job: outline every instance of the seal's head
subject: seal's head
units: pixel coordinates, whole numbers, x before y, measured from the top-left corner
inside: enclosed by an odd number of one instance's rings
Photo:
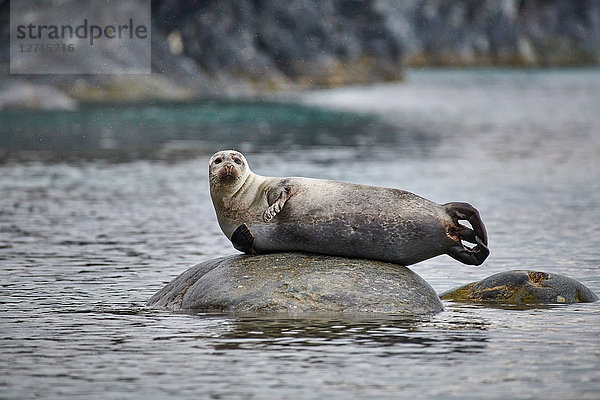
[[[232,150],[224,150],[216,153],[210,158],[209,165],[209,179],[211,188],[216,187],[223,189],[230,189],[235,190],[242,185],[250,173],[250,169],[244,156],[239,152]]]

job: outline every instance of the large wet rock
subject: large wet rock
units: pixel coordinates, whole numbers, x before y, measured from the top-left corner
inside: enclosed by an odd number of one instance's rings
[[[590,302],[597,301],[598,297],[587,287],[574,279],[558,274],[524,270],[515,270],[492,275],[478,282],[474,282],[449,291],[442,294],[441,298],[447,300],[478,302],[487,302],[513,304],[544,304]]]
[[[209,260],[194,266],[173,280],[149,300],[148,305],[176,310],[243,312],[337,312],[360,313],[368,312],[414,314],[418,315],[438,313],[444,309],[434,289],[417,274],[403,266],[375,261],[293,253],[279,253],[253,256],[238,255]]]

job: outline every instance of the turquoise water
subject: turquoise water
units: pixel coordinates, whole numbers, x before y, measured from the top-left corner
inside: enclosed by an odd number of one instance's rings
[[[292,97],[297,104],[266,102],[210,102],[206,104],[144,105],[126,107],[90,106],[78,114],[37,112],[20,124],[16,113],[0,113],[1,140],[5,163],[0,166],[0,349],[0,398],[325,398],[484,398],[595,399],[600,391],[600,303],[553,306],[533,309],[493,308],[445,302],[446,311],[428,319],[408,319],[393,315],[308,317],[178,314],[145,308],[145,301],[171,279],[199,261],[236,252],[218,229],[207,188],[207,157],[219,147],[241,147],[254,171],[263,175],[320,177],[408,189],[438,202],[469,201],[479,209],[489,231],[491,255],[481,267],[465,266],[443,255],[410,267],[440,292],[506,270],[528,268],[574,277],[600,294],[600,74],[596,69],[555,71],[409,71],[406,83],[299,93]],[[16,146],[18,134],[29,132],[38,141],[52,141],[62,130],[81,129],[87,138],[105,139],[104,147],[92,144],[82,152],[71,135],[60,145],[35,147],[26,137]],[[156,127],[147,142],[144,128]],[[134,134],[145,140],[127,141]]]
[[[154,160],[179,160],[211,153],[220,149],[234,147],[249,151],[264,151],[265,147],[281,149],[302,148],[324,145],[344,145],[362,143],[365,136],[374,136],[378,143],[391,142],[390,131],[372,117],[292,103],[283,103],[257,99],[253,101],[234,100],[230,101],[210,100],[188,103],[112,104],[84,104],[76,111],[39,111],[32,113],[26,110],[7,110],[0,113],[1,133],[0,161],[55,161],[95,160],[128,161],[137,159]]]

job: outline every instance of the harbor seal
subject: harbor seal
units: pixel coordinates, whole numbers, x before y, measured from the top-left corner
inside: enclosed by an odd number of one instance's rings
[[[252,172],[244,156],[233,149],[216,152],[209,160],[209,172],[210,194],[221,229],[236,249],[248,254],[293,251],[315,253],[354,258],[363,258],[408,265],[443,254],[469,265],[481,265],[489,254],[486,231],[477,209],[466,203],[449,203],[441,205],[406,191],[390,188],[362,185],[345,182],[298,177],[282,178],[261,176]],[[460,224],[459,219],[468,221],[473,229]],[[475,246],[467,246],[464,242],[471,243]]]

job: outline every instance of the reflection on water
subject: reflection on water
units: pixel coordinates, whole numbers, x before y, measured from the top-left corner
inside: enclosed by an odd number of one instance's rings
[[[599,72],[550,71],[531,73],[472,71],[445,73],[420,71],[405,84],[304,94],[307,102],[378,113],[367,117],[293,106],[213,103],[213,117],[194,114],[196,105],[159,106],[152,113],[141,106],[120,109],[103,116],[93,106],[75,118],[91,118],[99,129],[103,121],[134,120],[137,113],[143,114],[141,127],[156,113],[156,130],[178,127],[164,137],[183,139],[197,125],[204,128],[200,157],[172,162],[148,161],[144,154],[133,162],[79,161],[75,163],[6,163],[0,167],[0,398],[91,399],[122,398],[428,398],[471,399],[485,398],[596,399],[600,388],[600,303],[567,305],[528,309],[445,303],[446,312],[427,318],[413,319],[391,315],[284,316],[179,314],[144,308],[145,302],[166,283],[192,265],[207,259],[235,252],[219,230],[207,191],[207,157],[213,150],[242,141],[235,117],[256,127],[265,118],[272,127],[248,158],[254,172],[266,175],[300,175],[403,188],[440,202],[469,201],[480,210],[490,237],[491,257],[480,267],[465,266],[443,255],[410,267],[440,292],[506,270],[528,268],[573,276],[600,294],[600,135]],[[11,146],[28,124],[0,125],[3,146]],[[62,126],[43,113],[31,116],[31,127],[46,121],[50,133],[63,126],[78,129],[71,119]],[[291,142],[279,138],[279,128],[291,137]],[[6,126],[10,126],[11,140],[5,140]],[[347,134],[353,145],[344,145]]]
[[[485,330],[487,323],[477,322],[452,321],[451,325],[462,330],[449,335],[445,332],[434,335],[422,329],[428,320],[422,320],[390,315],[384,316],[320,316],[291,318],[287,317],[274,318],[258,315],[237,318],[231,330],[220,337],[215,346],[216,349],[263,349],[267,348],[276,349],[304,348],[314,346],[356,346],[356,351],[360,351],[360,346],[394,348],[394,350],[388,349],[385,356],[398,355],[413,355],[427,353],[477,352],[485,346],[486,337],[480,334],[473,334],[479,330]],[[467,326],[470,333],[464,332]]]

